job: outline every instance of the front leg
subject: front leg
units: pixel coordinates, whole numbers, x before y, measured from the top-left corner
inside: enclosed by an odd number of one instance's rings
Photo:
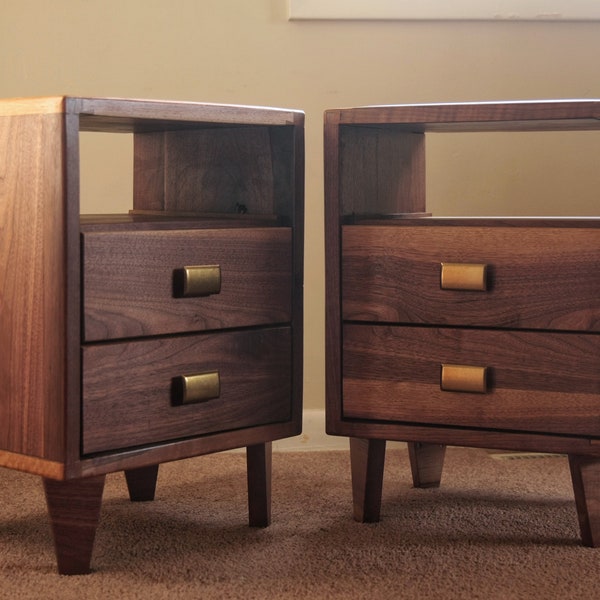
[[[53,532],[58,569],[60,574],[67,575],[88,574],[90,570],[91,557],[97,528],[99,520],[105,475],[93,477],[63,481],[58,481],[44,478],[43,481],[47,504]]]
[[[265,527],[269,525],[271,521],[271,490],[272,468],[272,442],[267,442],[246,447],[247,465],[248,501],[249,517],[249,525],[253,527]]]
[[[350,438],[350,449],[352,484],[353,506],[354,520],[361,522],[377,522],[380,518],[380,514],[385,457],[386,441],[377,439]]]

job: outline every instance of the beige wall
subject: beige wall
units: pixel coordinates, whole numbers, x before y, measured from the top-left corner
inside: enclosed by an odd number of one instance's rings
[[[268,105],[304,109],[307,115],[306,260],[306,316],[305,407],[320,408],[324,401],[324,325],[322,151],[322,117],[323,109],[366,104],[577,97],[600,97],[600,23],[439,22],[417,23],[385,22],[288,22],[285,0],[4,0],[0,3],[0,97],[63,94],[134,97]],[[539,134],[532,139],[511,135],[482,136],[479,143],[470,136],[438,136],[429,144],[429,206],[436,214],[549,214],[598,214],[600,179],[600,133],[567,135]],[[129,173],[120,164],[130,151],[126,141],[115,148],[97,137],[84,141],[84,210],[109,212],[129,207]]]

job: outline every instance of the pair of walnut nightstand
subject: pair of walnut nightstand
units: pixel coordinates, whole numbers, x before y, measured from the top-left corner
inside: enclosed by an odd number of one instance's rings
[[[0,465],[42,476],[53,529],[59,573],[88,573],[106,474],[124,470],[131,500],[152,500],[160,463],[240,447],[247,447],[249,524],[262,527],[270,522],[271,441],[300,434],[302,414],[304,115],[300,111],[191,103],[67,97],[0,101],[0,348]],[[327,111],[325,119],[327,432],[350,437],[355,518],[369,522],[379,518],[386,439],[408,441],[415,486],[439,485],[446,444],[568,453],[584,545],[600,546],[600,221],[595,219],[441,219],[425,216],[425,137],[435,132],[600,129],[599,101],[547,102],[373,107]],[[127,215],[80,216],[80,131],[133,136],[133,208]]]

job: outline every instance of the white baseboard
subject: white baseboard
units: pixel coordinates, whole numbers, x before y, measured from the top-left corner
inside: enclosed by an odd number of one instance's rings
[[[325,431],[325,411],[322,409],[306,409],[303,413],[303,429],[301,434],[296,436],[273,441],[273,451],[280,452],[321,451],[331,451],[336,450],[349,451],[349,437],[328,435]],[[402,442],[388,441],[387,446],[389,449],[396,448],[405,448],[406,444]],[[245,452],[245,447],[230,450],[229,452]]]
[[[302,433],[298,436],[287,438],[273,442],[273,451],[316,451],[339,450],[349,450],[349,444],[348,438],[344,437],[327,435],[325,431],[325,413],[324,409],[306,409],[303,414],[303,426]]]
[[[325,431],[325,411],[322,409],[306,409],[303,414],[303,432],[298,436],[284,439],[273,442],[273,451],[314,451],[349,450],[349,441],[348,437],[344,437],[327,435]],[[404,447],[405,443],[395,442],[388,442],[388,447]]]

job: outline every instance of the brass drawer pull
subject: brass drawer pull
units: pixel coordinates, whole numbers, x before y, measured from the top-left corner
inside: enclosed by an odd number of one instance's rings
[[[452,391],[478,393],[487,393],[487,367],[441,364],[441,377],[440,388],[445,391]]]
[[[219,398],[220,394],[220,377],[217,371],[193,375],[176,377],[173,382],[174,392],[173,396],[174,404],[180,405],[184,405],[207,401],[213,399]]]
[[[174,277],[175,297],[201,297],[220,293],[221,287],[221,270],[219,265],[204,265],[202,266],[188,266],[175,270]]]
[[[440,283],[442,289],[451,290],[482,291],[487,291],[487,264],[455,263],[441,263],[441,274]]]

